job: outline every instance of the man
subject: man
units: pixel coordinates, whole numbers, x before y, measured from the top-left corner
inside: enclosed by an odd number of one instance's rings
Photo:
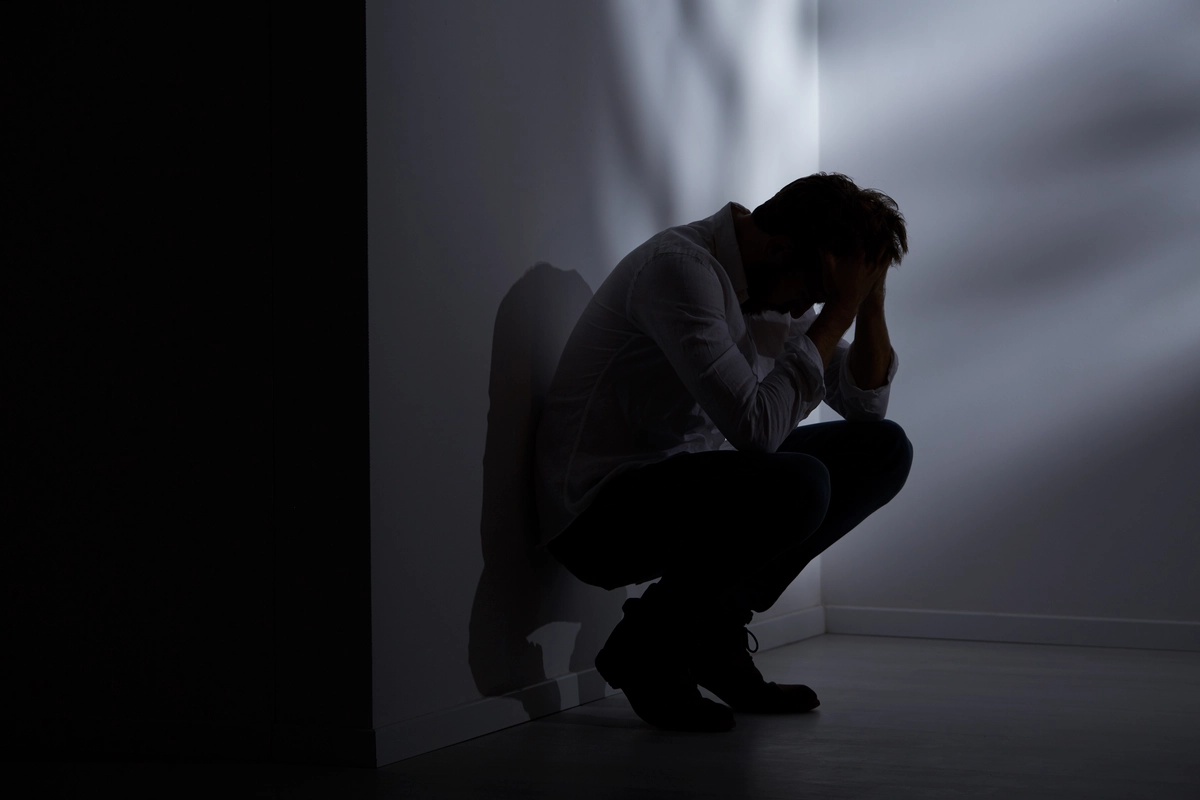
[[[635,712],[650,725],[673,730],[726,730],[734,726],[733,712],[785,713],[809,711],[819,703],[811,688],[765,682],[748,652],[746,627],[754,613],[768,610],[809,562],[899,492],[909,472],[913,450],[900,426],[883,419],[897,363],[884,317],[885,273],[908,252],[905,222],[893,200],[877,191],[860,189],[845,175],[819,173],[794,181],[753,211],[731,202],[712,217],[658,233],[624,258],[592,297],[568,340],[551,385],[538,432],[536,460],[538,506],[544,546],[583,582],[611,589],[659,578],[641,597],[626,600],[623,617],[595,659],[598,671],[612,687],[623,689]],[[846,421],[796,426],[824,401]],[[705,687],[727,705],[703,698],[697,687]],[[855,324],[853,345],[841,337]]]

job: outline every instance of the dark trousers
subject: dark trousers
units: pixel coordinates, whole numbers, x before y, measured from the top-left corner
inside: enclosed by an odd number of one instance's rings
[[[659,590],[684,607],[703,612],[745,614],[770,608],[807,564],[901,491],[912,462],[912,446],[899,424],[887,421],[818,423],[797,428],[774,453],[723,451],[678,454],[658,463],[631,470],[613,479],[581,516],[548,546],[551,553],[581,581],[608,589],[659,579]]]

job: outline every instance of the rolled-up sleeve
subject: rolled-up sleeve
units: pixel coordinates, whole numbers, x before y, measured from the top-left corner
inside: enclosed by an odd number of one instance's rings
[[[863,390],[856,385],[848,366],[849,343],[841,340],[825,374],[826,394],[825,403],[846,420],[882,420],[886,415],[892,382],[898,368],[898,357],[893,348],[885,383],[874,390]]]
[[[848,367],[848,356],[850,344],[846,339],[840,339],[828,367],[824,371],[825,403],[846,420],[880,420],[885,418],[892,382],[897,372],[899,359],[893,348],[885,383],[874,390],[864,390],[857,386]],[[817,317],[816,311],[810,310],[792,323],[788,341],[803,340],[816,352],[815,347],[805,333]]]
[[[736,449],[774,452],[786,436],[824,399],[825,391],[819,356],[807,337],[789,337],[770,372],[760,381],[737,342],[731,323],[740,335],[746,335],[745,323],[727,280],[722,282],[716,262],[710,264],[690,254],[663,253],[650,260],[633,282],[628,297],[628,317],[661,349],[682,383],[725,437]]]

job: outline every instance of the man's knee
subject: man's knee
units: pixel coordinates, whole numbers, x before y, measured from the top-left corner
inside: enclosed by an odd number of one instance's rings
[[[878,466],[881,472],[881,477],[887,485],[886,488],[893,497],[904,485],[910,471],[913,457],[913,447],[903,428],[893,420],[880,420],[871,423],[871,433],[873,460]]]

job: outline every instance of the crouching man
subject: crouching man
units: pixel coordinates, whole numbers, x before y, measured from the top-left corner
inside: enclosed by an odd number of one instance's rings
[[[600,286],[568,339],[548,394],[537,436],[536,487],[543,546],[585,583],[611,589],[658,579],[640,597],[627,600],[621,620],[595,659],[598,671],[610,685],[623,690],[636,713],[649,724],[671,730],[719,731],[734,727],[733,712],[792,713],[814,709],[819,699],[808,686],[767,683],[752,661],[746,628],[754,613],[768,610],[809,562],[900,492],[910,469],[913,449],[901,427],[884,419],[897,362],[885,320],[885,279],[908,251],[906,225],[894,201],[880,192],[860,188],[844,175],[819,173],[794,181],[752,211],[732,201],[707,218],[659,232],[627,255]],[[823,401],[844,420],[797,427]],[[725,704],[703,698],[697,687],[706,688]],[[854,323],[853,343],[842,337]]]

